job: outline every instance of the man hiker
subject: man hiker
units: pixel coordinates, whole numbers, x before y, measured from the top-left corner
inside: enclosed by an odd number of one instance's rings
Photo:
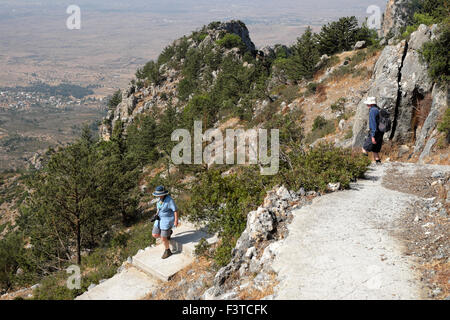
[[[379,131],[380,114],[380,110],[377,105],[375,97],[369,97],[363,102],[368,106],[369,110],[369,134],[363,145],[362,151],[366,155],[368,155],[368,152],[373,152],[373,157],[377,164],[381,164],[379,153],[382,147],[384,132]]]
[[[152,195],[159,198],[159,200],[157,203],[157,217],[154,223],[152,234],[154,238],[161,238],[164,245],[165,249],[162,259],[165,259],[172,255],[169,245],[169,241],[172,234],[172,228],[173,226],[177,227],[179,223],[178,222],[178,214],[176,205],[174,201],[170,196],[168,191],[162,186],[158,186]]]

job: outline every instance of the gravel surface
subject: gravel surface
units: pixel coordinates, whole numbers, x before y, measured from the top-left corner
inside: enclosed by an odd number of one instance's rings
[[[395,235],[400,231],[398,221],[404,217],[414,202],[420,200],[424,193],[411,194],[394,190],[392,181],[390,190],[381,184],[384,176],[393,169],[393,164],[386,163],[381,166],[372,166],[364,179],[352,185],[351,190],[329,194],[315,199],[313,203],[294,212],[294,219],[288,228],[289,234],[274,262],[273,267],[278,274],[279,285],[275,288],[274,299],[421,299],[429,297],[424,283],[420,281],[422,276],[416,268],[418,262],[416,257],[407,255],[404,241]],[[426,166],[432,170],[450,171],[450,166]],[[410,172],[425,166],[408,165],[400,169]],[[404,180],[396,178],[397,190],[405,191]]]

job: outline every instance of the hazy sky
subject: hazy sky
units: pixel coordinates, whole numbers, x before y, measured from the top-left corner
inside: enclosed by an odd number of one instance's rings
[[[46,16],[65,15],[65,9],[71,4],[78,5],[86,14],[99,13],[105,14],[115,12],[127,13],[131,12],[163,15],[168,19],[178,16],[188,17],[193,14],[203,14],[215,17],[243,17],[272,16],[280,15],[287,16],[298,16],[304,18],[313,16],[318,17],[341,16],[345,14],[352,15],[363,15],[368,5],[377,5],[383,8],[387,0],[251,0],[233,0],[229,1],[217,0],[121,0],[73,0],[69,1],[53,0],[1,0],[0,14],[1,18],[14,18],[40,14]]]

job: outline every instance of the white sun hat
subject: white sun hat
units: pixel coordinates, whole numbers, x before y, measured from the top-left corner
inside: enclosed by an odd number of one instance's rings
[[[365,101],[364,99],[364,104],[370,105],[374,105],[377,104],[376,101],[376,97],[367,97]]]

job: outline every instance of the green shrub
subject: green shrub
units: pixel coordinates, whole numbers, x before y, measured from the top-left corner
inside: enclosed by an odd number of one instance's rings
[[[307,92],[306,90],[307,95],[315,94],[319,84],[314,82],[310,82],[312,83],[308,83],[307,88],[306,86]]]
[[[126,246],[128,241],[130,237],[130,235],[126,233],[118,233],[111,241],[110,246],[114,248],[122,248]]]
[[[311,28],[309,26],[299,39],[297,39],[297,43],[291,48],[291,55],[288,55],[286,48],[282,47],[276,48],[276,58],[273,64],[279,69],[283,70],[290,80],[291,79],[297,81],[303,79],[311,79],[316,70],[316,66],[320,58],[318,48]]]
[[[209,257],[208,253],[211,247],[211,246],[205,238],[202,238],[195,247],[195,249],[194,254],[197,256],[204,256]]]
[[[234,48],[238,48],[242,51],[246,51],[246,47],[242,40],[238,35],[229,33],[226,33],[222,38],[216,41],[217,44],[222,47],[229,49]]]
[[[199,32],[193,32],[192,34],[192,38],[196,43],[200,43],[201,42],[206,38],[207,34],[206,32],[201,31]]]
[[[348,188],[351,182],[363,176],[370,162],[367,158],[360,154],[352,154],[351,149],[336,148],[329,144],[322,143],[303,154],[293,154],[292,157],[293,168],[292,173],[286,176],[288,182],[292,188],[298,188],[302,187],[306,190],[325,191],[329,182],[339,182],[342,188]]]
[[[299,97],[299,90],[298,86],[294,85],[281,85],[281,86],[275,89],[274,92],[279,95],[280,95],[282,100],[289,104],[297,98]]]
[[[439,34],[438,38],[428,42],[424,44],[420,52],[423,58],[428,64],[428,72],[431,78],[435,81],[444,84],[448,83],[450,80],[450,53],[448,49],[450,46],[450,23],[445,23],[440,26]]]
[[[191,193],[191,197],[182,211],[187,213],[188,218],[194,222],[205,223],[211,233],[218,233],[221,240],[220,244],[216,250],[214,259],[218,265],[223,265],[229,262],[231,255],[231,251],[240,235],[245,228],[246,224],[246,217],[248,212],[256,208],[262,201],[265,191],[265,183],[270,183],[269,179],[265,176],[261,176],[258,169],[254,167],[242,167],[238,175],[223,176],[222,178],[220,169],[209,170],[201,175],[200,180],[193,187]]]
[[[324,117],[320,116],[319,116],[314,119],[314,120],[312,128],[313,131],[319,129],[320,129],[327,125],[328,122]]]
[[[82,290],[76,289],[71,290],[67,287],[66,283],[68,275],[63,271],[61,271],[45,278],[40,281],[40,287],[36,288],[33,293],[33,300],[73,300],[77,296],[82,293]]]
[[[162,52],[159,56],[157,62],[157,63],[159,66],[166,63],[170,61],[175,54],[175,47],[172,45],[164,48]]]
[[[118,104],[122,102],[122,95],[120,90],[116,90],[118,91],[115,91],[111,98],[108,99],[107,106],[111,109],[112,109],[116,108]]]
[[[305,140],[305,143],[309,144],[320,138],[324,137],[335,132],[335,125],[334,121],[330,120],[326,120],[323,116],[319,116],[317,117],[316,117],[313,123],[312,130],[307,136]]]
[[[443,118],[440,123],[438,127],[438,130],[446,135],[447,143],[450,143],[450,109],[448,106],[447,108]]]
[[[345,104],[346,100],[343,96],[336,101],[336,102],[331,105],[331,110],[334,112],[344,112],[345,110]]]
[[[414,0],[409,3],[412,9],[415,13],[414,18],[416,18],[416,14],[424,15],[426,20],[430,21],[430,17],[435,20],[429,24],[442,22],[450,16],[450,8],[447,0]],[[418,20],[414,19],[416,22]]]
[[[346,132],[344,136],[344,139],[349,139],[353,137],[353,131],[351,126]]]
[[[162,81],[163,79],[161,74],[159,70],[160,66],[159,64],[153,61],[149,61],[149,62],[145,64],[143,68],[138,69],[136,72],[136,78],[141,80],[145,79],[149,81],[150,83],[154,83],[155,85],[159,85]]]

